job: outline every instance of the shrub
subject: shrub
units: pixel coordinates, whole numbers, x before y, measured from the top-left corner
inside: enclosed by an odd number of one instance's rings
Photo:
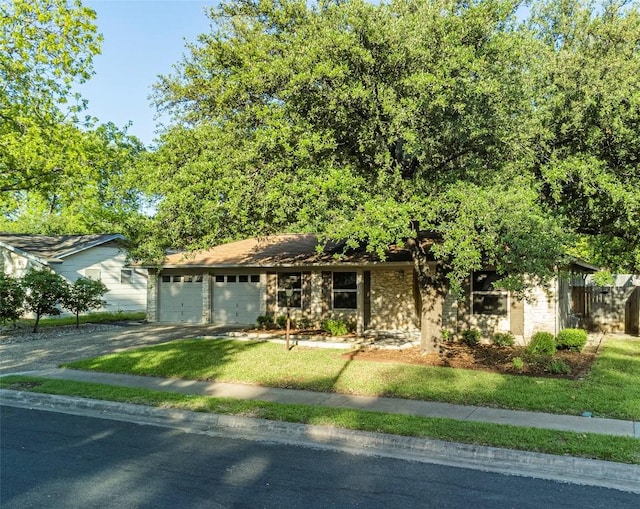
[[[339,336],[346,335],[348,331],[347,324],[343,321],[339,319],[326,319],[322,321],[322,330],[334,336]]]
[[[269,315],[260,315],[257,319],[257,324],[258,328],[262,329],[266,329],[270,328],[274,325],[274,321],[273,316]]]
[[[469,329],[462,331],[461,336],[464,343],[470,346],[477,346],[480,342],[481,336],[481,332],[477,329]]]
[[[497,346],[504,347],[509,346],[513,346],[515,343],[515,337],[512,333],[508,332],[496,332],[492,337],[492,343]]]
[[[10,322],[15,326],[16,322],[22,314],[23,306],[25,295],[25,291],[19,280],[8,275],[6,275],[0,269],[0,326]]]
[[[62,298],[62,306],[75,314],[76,318],[76,326],[78,329],[80,322],[79,314],[85,312],[105,306],[106,302],[101,298],[109,289],[100,281],[94,280],[84,277],[80,277],[74,283],[69,285],[66,292]]]
[[[557,337],[557,348],[580,352],[585,347],[587,340],[587,332],[582,329],[576,329],[569,328],[567,329],[561,330]]]
[[[520,357],[515,357],[514,359],[513,357],[512,364],[513,368],[520,371],[524,368],[524,362],[522,358]]]
[[[286,328],[287,318],[285,315],[282,315],[275,318],[275,323],[278,327],[282,329]]]
[[[454,334],[451,330],[444,328],[441,331],[443,341],[446,342],[450,342],[454,341]]]
[[[563,361],[559,359],[553,359],[548,366],[549,371],[554,374],[570,374],[571,370],[570,366]]]
[[[553,355],[556,350],[554,335],[548,332],[537,332],[532,337],[526,349],[527,353],[532,354],[537,354],[549,356]]]
[[[33,333],[37,332],[40,320],[43,315],[60,315],[60,307],[67,295],[69,290],[69,285],[65,279],[56,273],[46,269],[39,270],[31,267],[22,278],[22,284],[25,289],[25,298],[24,305],[26,312],[32,312],[36,315],[34,324]]]

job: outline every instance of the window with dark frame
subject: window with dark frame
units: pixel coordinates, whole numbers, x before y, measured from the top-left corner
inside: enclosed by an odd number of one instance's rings
[[[506,316],[508,312],[508,291],[494,288],[494,283],[502,278],[495,271],[479,271],[473,273],[472,278],[471,296],[472,298],[472,313],[475,315],[483,315]]]
[[[333,282],[332,295],[332,305],[333,309],[357,309],[357,276],[356,272],[333,272],[332,278]]]
[[[301,272],[287,272],[285,273],[278,273],[277,282],[277,291],[278,307],[283,308],[289,307],[292,308],[302,308],[302,276]],[[292,294],[287,303],[286,289],[292,289]]]
[[[120,276],[120,283],[129,284],[131,283],[133,270],[129,269],[121,269]]]

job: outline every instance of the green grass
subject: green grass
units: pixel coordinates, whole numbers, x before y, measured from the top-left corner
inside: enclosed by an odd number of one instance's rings
[[[81,324],[88,323],[107,323],[120,321],[139,320],[143,320],[147,317],[145,312],[99,312],[79,316],[79,321]],[[76,324],[76,316],[62,316],[60,317],[46,317],[41,319],[39,323],[39,328],[46,327],[64,326]],[[35,322],[35,319],[21,319],[17,321],[17,325],[25,327],[32,328]]]
[[[0,387],[41,393],[67,395],[193,411],[245,416],[296,423],[301,423],[392,434],[547,453],[636,464],[640,464],[640,440],[629,438],[528,428],[436,418],[427,418],[350,409],[330,408],[295,404],[281,404],[207,397],[61,380],[52,380],[23,376],[7,376],[0,379]]]
[[[210,340],[197,339],[176,341],[146,348],[70,363],[64,366],[79,369],[156,376],[255,384],[265,386],[373,396],[383,396],[578,415],[586,411],[600,417],[640,420],[640,340],[608,340],[598,357],[590,374],[584,380],[571,380],[503,375],[471,370],[358,361],[342,358],[343,350],[298,347],[288,352],[281,345],[265,342],[250,342],[214,339]]]

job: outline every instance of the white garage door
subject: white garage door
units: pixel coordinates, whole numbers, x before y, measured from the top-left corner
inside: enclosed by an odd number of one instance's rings
[[[161,275],[159,297],[160,301],[159,314],[159,320],[162,322],[179,323],[202,323],[203,299],[203,280],[201,275]]]
[[[216,275],[213,290],[213,312],[215,324],[254,324],[261,313],[261,301],[262,291],[259,274]]]

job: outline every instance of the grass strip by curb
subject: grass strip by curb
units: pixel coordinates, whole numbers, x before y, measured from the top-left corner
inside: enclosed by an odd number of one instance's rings
[[[471,422],[440,418],[428,418],[351,409],[331,408],[297,404],[284,404],[180,394],[151,390],[63,380],[54,380],[24,376],[7,376],[0,379],[0,388],[79,397],[193,411],[243,416],[295,423],[308,424],[432,439],[559,455],[563,455],[633,464],[640,464],[640,440],[632,438],[518,427],[514,426]]]

